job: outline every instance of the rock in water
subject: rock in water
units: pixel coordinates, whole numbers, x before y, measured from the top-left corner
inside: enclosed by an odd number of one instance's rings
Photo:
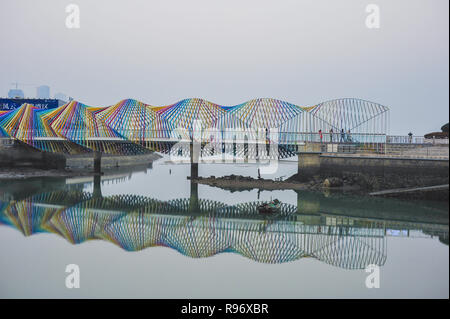
[[[342,179],[334,177],[329,178],[325,179],[323,183],[323,187],[327,187],[325,188],[332,187],[339,187],[343,185],[343,183]]]

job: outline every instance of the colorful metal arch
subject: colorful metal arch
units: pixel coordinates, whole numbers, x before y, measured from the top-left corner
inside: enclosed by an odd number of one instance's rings
[[[114,154],[134,154],[147,152],[146,148],[156,150],[167,149],[167,145],[162,146],[156,143],[167,143],[172,137],[190,139],[197,120],[203,130],[208,129],[221,134],[221,138],[230,131],[275,129],[279,134],[275,140],[279,145],[290,145],[299,141],[313,140],[313,134],[321,130],[326,133],[332,130],[337,134],[342,130],[360,134],[375,135],[386,135],[388,128],[388,108],[379,104],[355,98],[346,98],[327,101],[311,107],[302,107],[283,101],[267,98],[256,99],[234,106],[223,106],[201,99],[194,98],[183,100],[169,106],[153,106],[131,99],[127,99],[108,107],[93,107],[74,101],[52,110],[42,110],[26,103],[18,109],[0,114],[0,136],[8,136],[22,141],[38,149],[54,152],[74,152],[97,151]],[[56,145],[57,139],[67,141],[61,146]],[[73,144],[79,145],[79,149],[74,150]]]
[[[245,124],[245,128],[277,128],[290,119],[305,111],[301,107],[279,100],[268,98],[259,98],[228,108],[227,113],[227,117],[229,124],[234,124],[230,127],[235,127],[243,123]]]
[[[202,129],[214,128],[218,128],[218,122],[220,118],[226,114],[226,110],[220,106],[203,99],[192,98],[190,99],[185,99],[174,104],[160,108],[157,112],[163,120],[167,122],[170,130],[181,129],[187,131],[191,137],[191,135],[195,125],[199,125]],[[197,124],[194,123],[198,120]]]
[[[112,106],[106,108],[97,112],[95,115],[99,120],[103,122],[121,136],[131,141],[138,142],[143,140],[152,138],[169,137],[170,128],[167,122],[162,120],[160,114],[150,105],[131,99],[126,99]]]
[[[336,99],[320,103],[311,108],[310,112],[314,119],[315,129],[327,132],[331,129],[337,133],[342,130],[347,131],[349,130],[354,133],[386,134],[388,129],[387,124],[388,124],[387,117],[389,108],[380,104],[356,98],[344,98],[340,99]]]

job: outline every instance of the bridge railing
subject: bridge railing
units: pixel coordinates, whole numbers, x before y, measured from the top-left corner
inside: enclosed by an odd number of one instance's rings
[[[423,136],[411,136],[405,135],[407,136],[395,135],[390,135],[388,136],[387,137],[387,143],[394,144],[424,144],[445,145],[449,145],[449,139],[447,138],[440,139],[432,138],[426,138]]]
[[[13,140],[11,138],[7,137],[0,137],[0,146],[12,145],[13,144]]]
[[[304,142],[327,143],[386,143],[386,134],[355,133],[347,132],[332,133],[326,132],[321,133],[315,132],[279,132],[279,144],[296,144]]]
[[[268,139],[281,144],[296,144],[304,142],[329,143],[376,143],[399,144],[440,144],[449,145],[449,139],[428,139],[423,136],[393,135],[389,135],[378,133],[367,133],[339,132],[293,132],[279,131],[275,129],[257,129],[249,128],[247,129],[237,130],[229,129],[222,131],[215,129],[203,129],[199,132],[195,132],[191,129],[178,129],[180,130],[162,129],[125,130],[102,132],[94,132],[90,130],[65,130],[59,133],[69,138],[87,138],[106,138],[121,136],[125,139],[136,140],[159,139],[177,140],[197,138],[203,141],[216,140],[229,140],[238,139],[261,140]],[[31,139],[34,137],[46,137],[51,138],[51,134],[46,130],[40,129],[33,129],[23,130],[21,129],[13,133],[16,136],[25,136]]]
[[[449,139],[427,139],[422,136],[409,136],[363,133],[337,132],[285,132],[274,129],[264,129],[256,130],[252,129],[219,131],[214,129],[197,131],[189,130],[147,129],[145,130],[122,130],[118,133],[124,138],[117,137],[117,134],[104,134],[104,136],[90,136],[91,132],[83,130],[69,130],[62,133],[75,143],[92,140],[109,142],[119,142],[123,139],[124,142],[143,144],[149,148],[153,143],[166,142],[174,143],[181,142],[189,142],[193,136],[197,141],[214,144],[216,149],[219,143],[232,144],[276,144],[286,147],[292,151],[309,150],[304,145],[314,145],[313,150],[329,153],[356,154],[382,154],[392,156],[426,158],[443,158],[448,159],[449,155],[448,147]],[[44,130],[22,130],[16,134],[16,138],[27,143],[32,140],[56,142],[66,138],[49,136]],[[5,145],[10,138],[4,138],[1,143]]]

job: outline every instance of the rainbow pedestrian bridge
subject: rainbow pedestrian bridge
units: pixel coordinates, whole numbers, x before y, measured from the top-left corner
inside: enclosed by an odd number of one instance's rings
[[[167,153],[179,146],[182,141],[197,140],[217,150],[219,145],[248,144],[272,144],[279,148],[280,157],[293,156],[292,147],[307,141],[315,142],[327,138],[338,142],[341,130],[351,133],[354,141],[384,143],[388,127],[389,109],[383,105],[355,98],[345,98],[328,101],[312,106],[299,106],[286,102],[269,98],[260,98],[233,106],[222,106],[199,98],[190,98],[165,106],[153,106],[129,98],[107,107],[92,107],[76,101],[72,101],[58,108],[45,110],[26,103],[16,110],[0,113],[0,137],[16,140],[42,151],[69,154],[75,154],[94,151],[109,154],[121,155],[140,154],[152,151]],[[320,129],[326,137],[317,135]],[[233,150],[236,154],[236,145]]]

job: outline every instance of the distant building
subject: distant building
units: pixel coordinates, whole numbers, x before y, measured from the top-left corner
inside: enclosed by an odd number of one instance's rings
[[[23,99],[24,97],[24,92],[20,89],[10,89],[8,92],[8,97],[12,99],[19,98]]]
[[[42,99],[8,98],[0,98],[0,111],[5,111],[14,110],[20,107],[25,103],[31,104],[39,108],[44,109],[52,109],[63,105],[67,102],[61,100],[55,99]]]
[[[60,93],[56,93],[54,96],[54,98],[59,100],[66,101],[68,100],[66,95],[62,93],[58,92]]]
[[[49,99],[50,97],[50,87],[46,85],[42,85],[42,86],[37,87],[37,93],[36,97],[39,99]]]

